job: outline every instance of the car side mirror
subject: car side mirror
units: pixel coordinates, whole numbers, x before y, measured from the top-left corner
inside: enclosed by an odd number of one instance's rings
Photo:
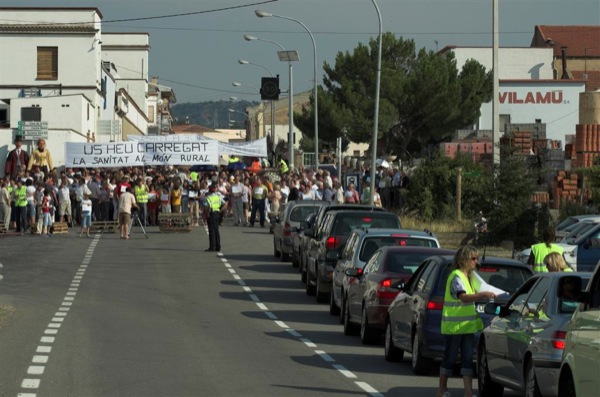
[[[489,303],[487,303],[484,307],[484,313],[492,315],[497,315],[501,317],[503,317],[507,316],[510,312],[506,307],[499,303],[493,302]]]
[[[564,276],[559,281],[558,290],[557,294],[560,299],[584,303],[588,300],[588,294],[584,291],[582,291],[582,281],[581,277],[577,276]]]
[[[399,291],[404,291],[406,288],[406,284],[404,280],[401,280],[391,285],[391,288],[396,289]]]

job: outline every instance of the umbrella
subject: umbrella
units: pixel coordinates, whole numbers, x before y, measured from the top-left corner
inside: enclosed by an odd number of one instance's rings
[[[376,165],[385,168],[389,168],[390,166],[390,165],[386,160],[382,159],[377,159],[376,161]]]
[[[240,161],[241,162],[230,163],[227,168],[228,171],[245,170],[247,169],[247,165],[244,163]]]
[[[213,165],[202,164],[200,165],[193,165],[190,169],[190,171],[199,172],[206,172],[215,171],[218,169]]]

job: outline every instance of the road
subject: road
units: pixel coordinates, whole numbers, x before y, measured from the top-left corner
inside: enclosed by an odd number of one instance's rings
[[[4,278],[0,283],[0,305],[12,313],[0,323],[0,396],[283,396],[400,396],[434,396],[437,384],[436,368],[431,376],[417,377],[412,374],[407,356],[402,363],[388,363],[383,359],[383,346],[363,346],[357,337],[344,336],[338,319],[329,315],[327,306],[318,304],[305,293],[297,270],[273,257],[272,238],[267,229],[234,227],[227,224],[221,228],[223,254],[203,252],[208,245],[207,232],[202,226],[187,234],[166,234],[150,228],[147,240],[137,228],[127,242],[112,234],[98,234],[90,238],[81,238],[75,233],[47,238],[32,236],[0,238],[0,261]],[[454,378],[450,384],[453,395],[462,395],[460,379]]]

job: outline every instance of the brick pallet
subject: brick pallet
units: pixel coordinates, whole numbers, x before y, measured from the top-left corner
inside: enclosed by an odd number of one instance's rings
[[[191,214],[177,213],[162,213],[158,215],[159,227],[160,232],[192,232],[192,223]]]
[[[552,186],[552,193],[553,203],[552,208],[559,209],[562,204],[577,202],[584,194],[580,186],[580,179],[576,172],[558,171],[554,179]]]
[[[52,226],[52,234],[68,234],[68,224],[65,222],[55,222]]]
[[[114,221],[94,221],[96,222],[92,222],[92,224],[90,228],[90,232],[96,233],[99,232],[103,233],[106,232],[110,232],[114,233],[117,232],[118,228],[118,222]]]

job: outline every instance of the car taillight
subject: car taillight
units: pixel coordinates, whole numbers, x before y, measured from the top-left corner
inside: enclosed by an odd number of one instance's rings
[[[357,276],[360,276],[358,277],[362,276],[363,272],[363,268],[359,268],[355,269],[357,270]]]
[[[283,232],[283,236],[286,237],[290,237],[291,235],[291,226],[290,224],[286,222],[284,225]]]
[[[383,279],[379,284],[376,291],[376,296],[380,299],[393,299],[398,295],[399,291],[399,290],[391,288],[392,283],[392,279]]]
[[[552,346],[557,349],[564,350],[565,347],[566,331],[556,331],[552,333],[551,340]]]
[[[336,249],[340,241],[338,237],[330,236],[332,237],[328,237],[326,241],[326,248],[327,250],[331,250]]]
[[[427,304],[427,310],[442,310],[443,308],[443,302],[430,300]]]

